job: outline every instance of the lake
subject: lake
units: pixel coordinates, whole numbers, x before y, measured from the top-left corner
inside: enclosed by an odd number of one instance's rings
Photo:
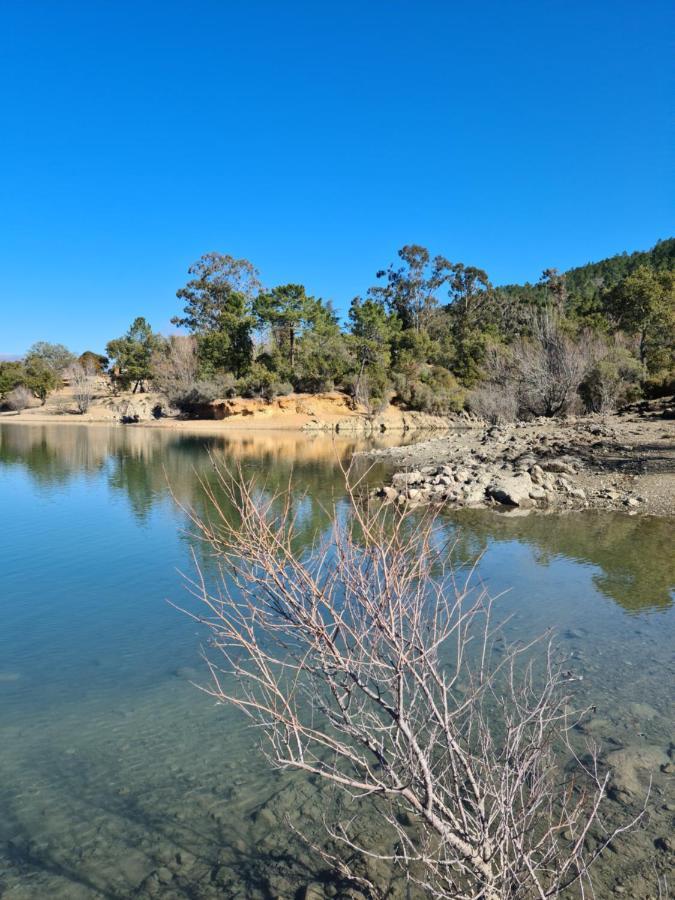
[[[321,868],[309,855],[296,852],[283,821],[286,812],[309,821],[316,810],[318,788],[300,777],[270,771],[258,748],[257,736],[235,712],[218,705],[190,682],[207,682],[198,626],[168,603],[187,603],[181,572],[191,573],[191,539],[179,504],[201,504],[200,476],[209,477],[209,451],[241,464],[245,472],[261,472],[271,486],[285,484],[292,472],[306,540],[330,524],[329,507],[344,494],[337,456],[348,459],[365,441],[283,433],[234,433],[216,437],[153,428],[1,423],[0,428],[0,607],[0,896],[5,900],[120,898],[293,897]],[[665,854],[654,845],[673,827],[672,777],[661,773],[658,761],[671,751],[675,564],[672,520],[599,513],[515,516],[467,510],[447,516],[448,528],[456,532],[458,559],[481,557],[478,574],[492,593],[507,592],[499,604],[512,618],[508,628],[524,638],[552,626],[583,681],[583,699],[598,708],[591,732],[612,748],[656,760],[648,822],[602,860],[598,873],[608,897],[619,883],[637,886],[634,897],[656,895],[656,872]],[[637,767],[634,773],[644,786],[647,774]],[[609,803],[630,808],[630,797]]]

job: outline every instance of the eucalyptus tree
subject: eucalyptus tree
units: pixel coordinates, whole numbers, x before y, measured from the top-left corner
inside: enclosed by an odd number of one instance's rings
[[[452,264],[443,256],[432,257],[427,249],[419,245],[404,245],[397,253],[403,264],[399,266],[392,264],[385,270],[378,271],[376,275],[377,279],[386,279],[386,284],[369,288],[368,294],[371,298],[383,304],[398,316],[404,329],[412,329],[417,332],[428,329],[439,303],[438,292],[452,274]]]
[[[26,366],[38,369],[44,367],[57,376],[61,376],[64,370],[77,360],[75,356],[64,344],[58,344],[40,341],[33,344],[27,352],[24,361]]]
[[[253,304],[261,289],[257,271],[249,261],[213,252],[204,255],[187,270],[191,277],[185,286],[177,291],[176,296],[185,303],[183,314],[172,317],[172,323],[186,329],[197,336],[200,356],[205,368],[211,372],[220,370],[231,371],[238,377],[244,374],[250,366],[253,354],[252,332],[255,324]]]

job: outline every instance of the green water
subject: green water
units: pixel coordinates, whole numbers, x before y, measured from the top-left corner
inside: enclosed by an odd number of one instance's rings
[[[263,474],[271,488],[287,483],[292,472],[305,540],[330,524],[329,507],[343,495],[336,453],[347,459],[362,443],[276,433],[209,438],[151,429],[1,424],[0,429],[0,608],[0,898],[47,898],[261,898],[302,896],[302,886],[320,876],[321,866],[292,840],[283,818],[289,813],[301,825],[315,820],[321,789],[295,776],[271,772],[258,751],[256,735],[230,710],[218,706],[189,682],[206,680],[197,627],[166,602],[186,599],[180,571],[190,572],[190,541],[179,503],[201,506],[200,477],[210,473],[209,451]],[[502,517],[483,511],[467,511],[448,518],[448,528],[456,530],[458,562],[482,554],[479,574],[492,592],[509,591],[500,602],[513,633],[524,637],[552,626],[583,680],[582,698],[596,705],[595,735],[616,750],[648,750],[655,764],[649,821],[600,864],[598,897],[613,896],[616,883],[628,885],[633,897],[656,895],[656,870],[663,871],[662,854],[653,843],[672,828],[672,778],[659,772],[671,743],[675,571],[672,521],[614,514]],[[623,802],[613,801],[612,816],[621,815]],[[635,774],[646,785],[647,771]]]

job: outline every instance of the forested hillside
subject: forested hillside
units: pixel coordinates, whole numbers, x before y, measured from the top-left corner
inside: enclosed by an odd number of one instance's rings
[[[237,396],[271,398],[280,393],[342,391],[373,414],[390,403],[443,416],[467,408],[492,421],[588,411],[607,411],[640,397],[664,395],[673,391],[675,367],[675,239],[667,239],[648,251],[622,254],[561,273],[546,268],[537,284],[493,286],[487,272],[410,244],[400,249],[397,260],[375,274],[373,283],[353,299],[343,322],[329,301],[308,294],[301,282],[264,287],[252,262],[218,253],[207,253],[189,269],[187,283],[175,294],[182,307],[171,320],[180,331],[168,337],[155,333],[144,317],[138,316],[124,335],[108,341],[105,357],[89,350],[77,359],[65,347],[39,341],[20,362],[0,362],[0,398],[13,409],[45,397],[60,384],[64,374],[86,394],[87,379],[105,370],[118,388],[144,391],[151,387],[163,393],[173,407],[188,415],[217,398]]]

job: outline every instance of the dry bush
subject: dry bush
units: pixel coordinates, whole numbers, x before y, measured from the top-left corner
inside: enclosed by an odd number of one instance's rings
[[[472,410],[487,421],[497,423],[535,416],[551,417],[581,410],[580,390],[589,373],[608,352],[606,345],[596,336],[587,331],[574,338],[565,328],[561,313],[555,308],[531,310],[528,324],[529,336],[520,338],[509,347],[494,345],[487,350],[483,365],[483,382],[469,395],[468,404]]]
[[[152,381],[157,390],[165,396],[171,405],[180,408],[186,403],[197,383],[199,364],[196,339],[192,336],[172,335],[162,347],[154,352],[152,358]]]
[[[468,408],[479,417],[490,424],[501,424],[515,421],[518,417],[519,410],[517,386],[513,383],[503,384],[492,382],[487,382],[474,389],[468,396]]]
[[[597,340],[587,334],[583,334],[576,340],[565,331],[560,314],[554,309],[536,310],[531,319],[531,339],[520,339],[514,348],[514,357],[517,362],[521,410],[535,416],[555,416],[567,412],[578,399],[578,391],[586,372],[596,360],[598,351]]]
[[[195,617],[210,629],[210,695],[243,711],[263,733],[270,762],[281,770],[297,769],[336,785],[352,807],[335,821],[325,817],[329,841],[316,848],[334,869],[372,898],[384,897],[386,890],[359,861],[367,860],[398,874],[423,896],[461,900],[510,900],[555,897],[570,883],[590,887],[589,867],[619,831],[607,833],[599,816],[609,775],[602,773],[593,746],[579,756],[568,738],[575,720],[569,686],[549,647],[508,645],[492,618],[492,600],[483,592],[457,582],[447,565],[448,549],[434,517],[389,519],[391,512],[364,507],[349,488],[349,514],[336,510],[331,537],[301,558],[297,550],[294,508],[290,492],[274,496],[217,468],[216,489],[204,485],[214,509],[209,521],[192,518],[208,552],[222,564],[222,575],[212,589],[202,575],[191,584],[205,611]],[[355,811],[364,807],[388,835],[385,845],[367,842]],[[591,826],[598,844],[590,851],[586,841]]]
[[[20,413],[29,406],[33,398],[33,393],[23,385],[20,385],[7,392],[2,403],[10,409]]]
[[[73,397],[77,410],[81,415],[88,411],[95,394],[96,380],[96,371],[95,366],[91,360],[85,360],[84,363],[77,362],[70,365],[64,372],[65,377],[71,385]]]
[[[490,424],[500,424],[516,420],[519,415],[519,384],[520,378],[513,354],[509,348],[496,344],[491,344],[486,349],[482,366],[484,379],[468,396],[467,403],[470,410]]]

